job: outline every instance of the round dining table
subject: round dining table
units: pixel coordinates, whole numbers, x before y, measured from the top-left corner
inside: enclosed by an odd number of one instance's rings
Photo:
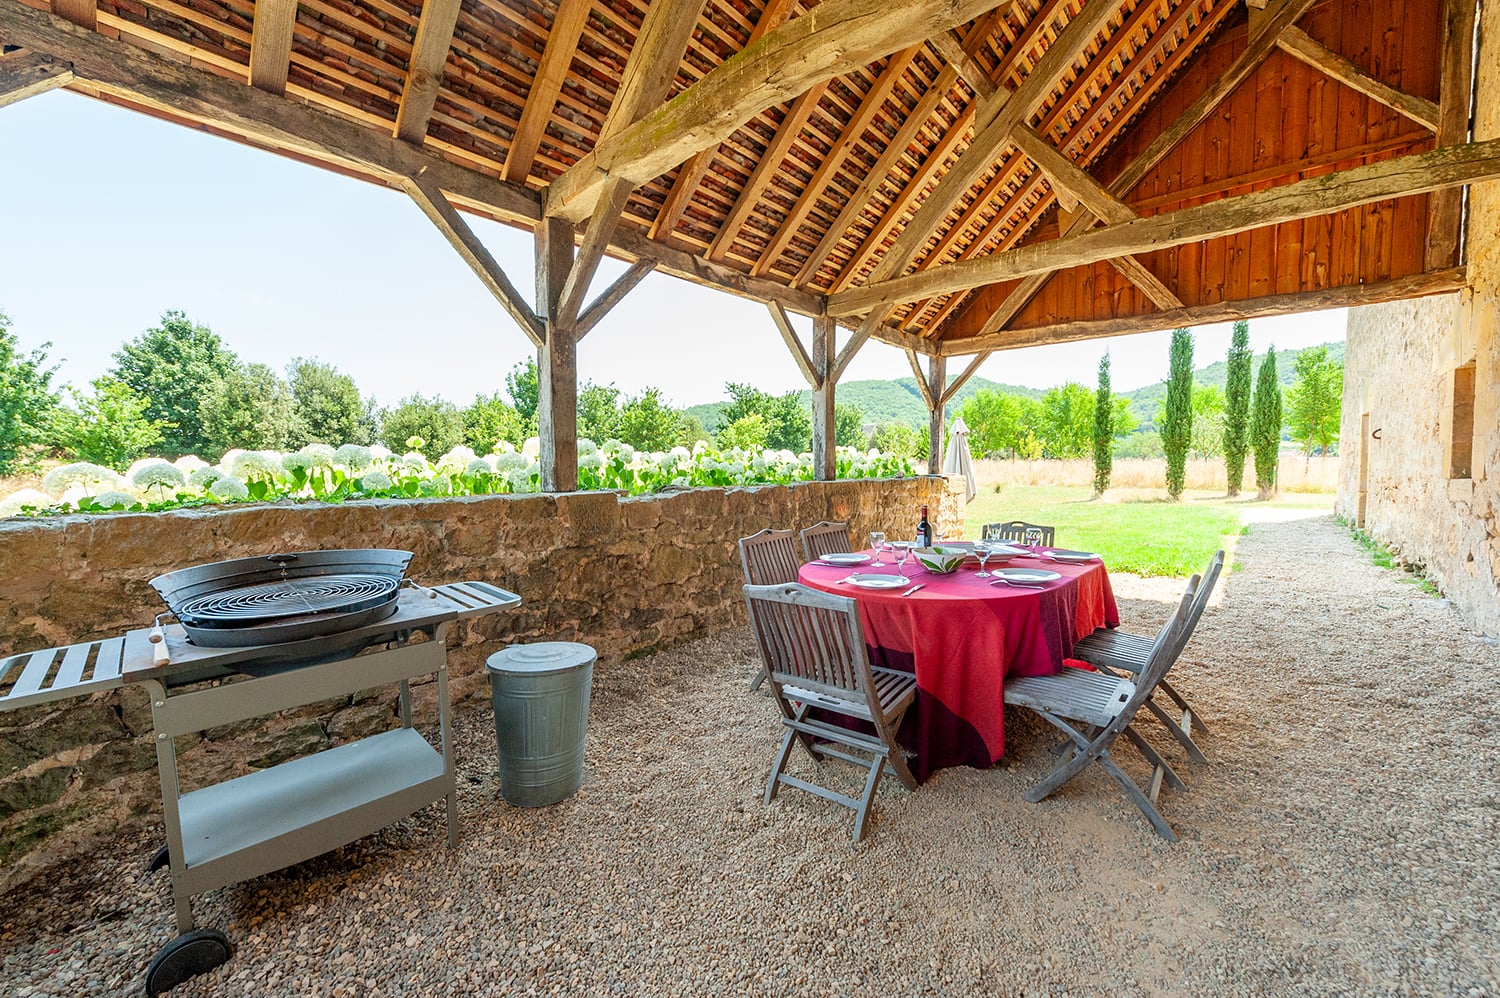
[[[851,574],[899,574],[894,564],[847,566],[810,562],[801,567],[798,580],[810,587],[856,599],[871,663],[916,674],[917,696],[897,737],[914,756],[910,767],[919,781],[938,769],[961,765],[986,768],[1000,760],[1004,750],[1003,686],[1006,677],[1048,675],[1060,671],[1075,642],[1100,627],[1119,625],[1118,609],[1104,564],[1099,559],[1068,563],[1052,560],[1044,548],[1037,553],[986,566],[992,574],[1002,568],[1046,569],[1059,575],[1035,588],[1021,588],[978,577],[978,559],[971,558],[950,574],[936,574],[910,561],[902,572],[919,588],[865,589],[850,583]]]

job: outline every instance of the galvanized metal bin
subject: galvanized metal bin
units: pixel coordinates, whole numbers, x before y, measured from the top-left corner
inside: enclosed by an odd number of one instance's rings
[[[501,794],[508,803],[526,808],[556,804],[575,793],[581,786],[592,673],[597,654],[591,646],[569,641],[513,645],[487,658],[495,717]]]

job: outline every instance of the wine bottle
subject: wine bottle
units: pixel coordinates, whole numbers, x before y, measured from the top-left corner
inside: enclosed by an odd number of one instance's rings
[[[920,517],[917,529],[917,539],[921,547],[932,547],[932,529],[928,517],[928,506],[923,504],[920,508]]]

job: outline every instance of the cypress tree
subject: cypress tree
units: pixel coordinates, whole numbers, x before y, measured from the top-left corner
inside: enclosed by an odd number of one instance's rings
[[[1114,399],[1111,386],[1110,371],[1111,357],[1107,353],[1100,359],[1093,434],[1094,478],[1094,494],[1096,498],[1103,495],[1109,486],[1112,469],[1112,451],[1114,432]]]
[[[1253,453],[1259,499],[1270,499],[1276,492],[1277,463],[1282,421],[1282,393],[1276,369],[1274,348],[1270,348],[1256,378],[1250,428],[1250,443]]]
[[[1238,496],[1242,485],[1248,446],[1249,407],[1252,381],[1252,354],[1248,344],[1249,326],[1247,321],[1241,320],[1234,324],[1231,344],[1227,357],[1227,376],[1225,392],[1225,421],[1223,435],[1223,445],[1229,497]]]
[[[1193,339],[1190,328],[1179,328],[1173,332],[1170,351],[1170,367],[1167,385],[1161,436],[1167,464],[1166,481],[1169,497],[1174,501],[1179,499],[1185,487],[1185,461],[1190,444],[1192,423]]]

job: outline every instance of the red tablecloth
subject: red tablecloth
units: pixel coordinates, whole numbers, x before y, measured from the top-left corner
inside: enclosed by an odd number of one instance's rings
[[[990,584],[991,580],[977,578],[977,563],[970,561],[950,575],[932,574],[909,562],[905,574],[925,587],[908,597],[899,590],[867,590],[839,582],[851,574],[850,567],[804,564],[799,579],[810,587],[858,599],[872,664],[915,673],[918,686],[916,703],[907,715],[898,738],[915,756],[911,768],[920,781],[938,769],[962,764],[982,768],[995,764],[1004,751],[1003,682],[1007,675],[1030,676],[1057,673],[1076,641],[1101,626],[1118,626],[1118,610],[1103,563],[1067,564],[1021,557],[999,567],[1046,568],[1063,576],[1039,591]],[[861,566],[851,571],[896,574],[894,566],[879,568]]]

